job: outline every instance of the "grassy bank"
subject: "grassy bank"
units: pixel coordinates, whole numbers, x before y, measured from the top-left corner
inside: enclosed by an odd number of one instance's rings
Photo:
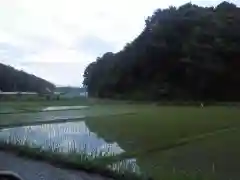
[[[110,161],[105,162],[105,158],[109,159],[110,157],[104,157],[104,156],[96,158],[93,157],[84,153],[78,153],[73,151],[67,154],[59,152],[57,149],[44,150],[40,147],[34,147],[26,143],[24,144],[9,143],[5,142],[0,142],[0,150],[7,151],[12,153],[18,156],[28,158],[39,161],[43,161],[51,164],[56,167],[61,168],[73,170],[78,170],[93,174],[97,174],[117,180],[153,180],[156,178],[151,177],[151,175],[147,173],[138,174],[132,170],[134,170],[134,166],[128,163],[124,163],[124,160],[118,161],[123,163],[119,164],[114,163],[110,164],[107,163]],[[164,175],[168,175],[163,179],[174,180],[217,180],[213,177],[209,178],[204,177],[200,171],[192,173],[187,173],[184,171],[176,173],[173,171],[171,172],[160,172]]]
[[[90,103],[84,98],[80,98],[78,99],[66,99],[56,100],[52,100],[46,101],[48,100],[35,100],[31,101],[25,100],[7,101],[0,101],[0,113],[9,113],[14,112],[12,113],[18,112],[33,111],[40,111],[42,108],[50,106],[62,106],[60,105],[67,106],[82,105],[86,105]]]
[[[41,147],[34,146],[27,143],[28,142],[22,143],[13,143],[5,141],[0,141],[0,150],[11,152],[19,156],[33,159],[39,161],[44,161],[49,163],[57,167],[68,169],[86,171],[84,172],[99,174],[103,176],[112,178],[116,180],[145,180],[150,179],[142,175],[138,174],[133,171],[133,165],[129,164],[122,164],[112,169],[108,166],[104,162],[105,155],[100,156],[90,155],[84,152],[80,153],[73,149],[68,153],[64,153],[60,152],[57,148],[42,149]],[[100,159],[97,162],[96,159]]]

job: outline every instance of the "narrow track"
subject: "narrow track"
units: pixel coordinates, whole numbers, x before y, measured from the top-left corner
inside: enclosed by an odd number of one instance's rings
[[[111,180],[111,179],[103,177],[99,175],[93,174],[89,174],[85,172],[70,170],[63,169],[57,168],[44,162],[40,162],[28,159],[18,157],[10,153],[0,151],[0,171],[3,170],[13,171],[14,172],[21,176],[23,180]]]

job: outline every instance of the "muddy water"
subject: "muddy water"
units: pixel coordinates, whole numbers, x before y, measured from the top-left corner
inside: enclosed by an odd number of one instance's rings
[[[96,155],[103,154],[107,155],[118,154],[125,151],[116,143],[109,143],[105,142],[102,138],[97,136],[95,133],[90,131],[86,125],[84,121],[79,121],[77,122],[72,122],[53,124],[46,124],[31,126],[26,126],[4,129],[0,130],[0,140],[22,143],[26,142],[45,148],[57,149],[62,152],[68,152],[74,150],[79,152],[83,151],[86,153]]]

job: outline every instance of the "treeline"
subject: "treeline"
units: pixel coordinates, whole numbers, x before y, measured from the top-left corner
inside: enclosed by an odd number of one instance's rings
[[[84,78],[84,83],[87,87],[90,96],[105,98],[140,99],[144,99],[189,100],[215,100],[224,101],[240,100],[240,8],[233,4],[224,2],[215,7],[201,7],[188,3],[178,8],[174,7],[170,7],[167,9],[157,9],[152,16],[147,18],[145,22],[145,26],[141,34],[135,39],[124,47],[120,52],[114,53],[109,52],[98,58],[85,69]]]
[[[0,64],[0,90],[6,92],[18,91],[27,92],[32,92],[45,93],[47,88],[52,91],[55,87],[55,85],[43,79],[27,73],[23,71],[18,70],[10,66],[5,65],[1,63]]]
[[[64,93],[73,92],[79,93],[82,92],[86,92],[86,88],[84,87],[77,87],[66,86],[62,87],[58,87],[57,86],[56,91]]]

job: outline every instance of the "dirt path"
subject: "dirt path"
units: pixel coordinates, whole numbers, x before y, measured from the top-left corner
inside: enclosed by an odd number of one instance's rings
[[[0,151],[0,170],[5,170],[12,171],[20,175],[23,179],[24,180],[111,180],[108,178],[104,178],[98,175],[92,174],[88,174],[84,172],[70,170],[60,169],[48,164],[44,162],[39,162],[28,159],[24,159],[16,156],[12,154]]]

